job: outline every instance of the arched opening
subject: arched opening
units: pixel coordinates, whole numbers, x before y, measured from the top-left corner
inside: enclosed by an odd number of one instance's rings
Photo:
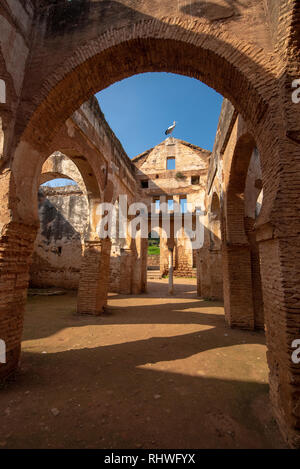
[[[204,230],[204,244],[197,254],[197,288],[199,296],[208,300],[223,301],[223,282],[222,259],[222,246],[221,223],[222,212],[218,193],[214,190],[212,195],[207,198],[207,213]]]
[[[252,291],[253,297],[254,321],[254,327],[258,329],[264,329],[264,314],[262,288],[262,284],[260,268],[261,263],[258,243],[256,239],[257,232],[256,228],[256,224],[263,202],[262,176],[261,169],[260,156],[256,146],[252,153],[247,174],[244,193],[245,217],[245,231],[249,241],[251,256]]]
[[[147,277],[149,280],[153,279],[157,279],[161,278],[160,265],[160,255],[161,257],[160,240],[159,229],[155,230],[152,230],[148,235],[147,263]]]
[[[260,63],[262,59],[255,48],[248,50],[248,57],[231,44],[230,38],[204,34],[201,23],[197,24],[199,31],[191,34],[176,26],[170,26],[167,21],[163,39],[153,38],[154,31],[159,31],[162,24],[154,23],[146,33],[150,25],[145,25],[145,37],[132,38],[132,27],[128,30],[124,28],[124,38],[120,44],[109,44],[110,40],[106,40],[105,50],[101,41],[93,49],[92,57],[87,47],[79,47],[72,57],[69,50],[69,58],[61,69],[56,69],[55,78],[47,77],[47,85],[38,91],[36,101],[42,103],[33,112],[21,139],[44,151],[63,124],[76,109],[93,94],[117,81],[135,74],[153,71],[166,71],[197,78],[229,99],[245,119],[251,130],[257,132],[255,119],[258,119],[256,109],[260,108],[260,112],[263,116],[267,111],[267,105],[257,86],[257,79],[251,83],[250,76],[263,76],[267,73]],[[28,154],[29,148],[22,150],[22,143],[19,144],[18,156],[15,160],[15,170],[18,175],[18,167],[23,165],[24,154]],[[89,87],[74,91],[70,83],[82,83],[88,80]],[[37,156],[34,150],[31,155],[30,162],[35,165]],[[207,40],[205,47],[201,47],[202,33]],[[24,212],[19,214],[28,220],[33,216]],[[218,53],[220,47],[225,51],[222,58]],[[42,127],[40,122],[48,122],[49,125]],[[61,100],[61,95],[68,96],[66,100]],[[181,40],[176,39],[179,33]],[[53,84],[49,90],[49,82]],[[221,70],[216,75],[215,70]],[[19,207],[22,212],[25,207]],[[129,34],[128,40],[124,39]]]
[[[214,299],[221,300],[223,299],[223,282],[222,259],[222,250],[221,227],[221,211],[219,197],[215,191],[212,198],[211,206],[211,210],[209,216],[210,250],[209,248],[210,264],[210,297]]]
[[[237,141],[231,163],[226,196],[226,220],[224,253],[225,261],[224,269],[225,277],[225,286],[227,290],[228,312],[230,295],[232,295],[230,303],[232,325],[249,328],[264,328],[262,289],[261,284],[259,251],[256,239],[256,210],[257,200],[262,189],[262,181],[260,157],[253,137],[249,134],[243,134]],[[244,300],[244,315],[240,314],[240,304]],[[239,274],[236,273],[239,265]]]
[[[76,165],[67,157],[59,152],[56,152],[47,159],[43,166],[40,180],[41,184],[38,191],[38,202],[40,227],[35,241],[33,257],[30,272],[30,287],[48,290],[52,288],[67,290],[78,290],[85,242],[89,233],[89,200],[82,176]]]
[[[210,249],[213,251],[219,251],[221,247],[221,212],[219,198],[216,192],[214,192],[212,199],[210,213]]]

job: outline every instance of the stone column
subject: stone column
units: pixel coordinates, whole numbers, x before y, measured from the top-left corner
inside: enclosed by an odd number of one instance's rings
[[[80,275],[78,295],[77,312],[80,314],[100,315],[107,304],[107,298],[109,282],[110,253],[111,247],[111,243],[110,239],[104,239],[102,240],[86,241],[85,244],[83,259]]]

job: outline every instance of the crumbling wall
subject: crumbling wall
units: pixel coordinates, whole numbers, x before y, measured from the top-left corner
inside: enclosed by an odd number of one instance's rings
[[[210,152],[190,143],[170,137],[155,147],[134,158],[133,162],[136,167],[136,175],[139,186],[139,197],[150,209],[150,204],[159,199],[161,209],[163,203],[167,204],[169,200],[180,205],[180,200],[186,198],[187,203],[190,204],[190,210],[194,213],[198,207],[204,209],[208,167]],[[195,269],[195,257],[190,240],[185,230],[181,230],[174,242],[174,276],[192,277],[196,276]],[[163,238],[164,229],[157,227],[160,237],[160,270],[162,275],[168,274],[169,251],[167,240]],[[169,158],[175,158],[175,170],[167,170],[167,162]],[[150,262],[150,255],[147,260]],[[149,263],[147,267],[152,267]],[[170,211],[172,217],[172,209]]]
[[[148,269],[155,268],[160,268],[160,254],[149,255],[148,253]]]
[[[84,240],[88,232],[89,205],[87,197],[79,190],[77,186],[51,187],[42,186],[39,191],[39,207],[40,229],[36,239],[32,265],[30,272],[30,285],[37,288],[50,287],[59,287],[69,289],[77,289],[79,282],[83,256]],[[121,243],[114,239],[112,243],[110,260],[109,283],[109,292],[119,292],[122,286],[121,275],[121,263],[124,269],[125,279],[128,274],[127,268],[132,260],[130,256],[122,257]]]
[[[79,276],[81,266],[84,237],[88,228],[88,216],[89,210],[87,197],[75,186],[70,186],[53,188],[44,186],[39,189],[39,207],[40,229],[36,239],[32,266],[30,272],[31,278],[30,283],[32,287],[49,287],[78,288]]]
[[[0,105],[0,168],[10,156],[10,149],[14,139],[14,128],[17,110],[20,101],[25,74],[27,60],[30,53],[32,28],[34,13],[34,3],[30,0],[26,1],[4,0],[0,2]]]

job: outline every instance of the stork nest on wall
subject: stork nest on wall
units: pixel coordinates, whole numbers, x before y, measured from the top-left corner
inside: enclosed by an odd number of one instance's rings
[[[186,177],[183,173],[179,172],[177,172],[175,176],[176,178],[177,179],[182,180],[186,179]]]

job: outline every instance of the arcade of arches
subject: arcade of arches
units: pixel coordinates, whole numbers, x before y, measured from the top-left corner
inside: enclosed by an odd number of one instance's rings
[[[127,238],[123,246],[110,239],[100,241],[96,236],[97,210],[100,202],[115,202],[120,194],[126,194],[130,203],[142,200],[146,193],[140,183],[140,169],[130,161],[106,122],[92,95],[117,81],[138,73],[166,71],[197,78],[213,88],[225,97],[213,152],[206,157],[207,167],[185,176],[193,179],[192,189],[204,193],[205,223],[204,247],[196,254],[198,294],[204,297],[224,297],[225,319],[230,327],[245,329],[265,328],[272,408],[281,432],[291,446],[300,448],[300,365],[292,361],[292,342],[300,338],[300,220],[299,216],[300,106],[292,101],[293,81],[300,78],[300,5],[297,0],[229,1],[144,0],[137,2],[130,0],[86,1],[2,0],[0,8],[0,77],[2,90],[0,104],[0,336],[7,346],[7,362],[0,365],[0,378],[4,379],[17,368],[20,360],[24,309],[31,265],[32,280],[36,278],[32,258],[39,255],[35,242],[39,226],[37,194],[41,183],[56,177],[68,177],[77,183],[75,198],[80,198],[88,213],[78,243],[83,249],[81,266],[77,271],[78,313],[100,314],[105,307],[110,283],[108,272],[115,278],[114,290],[137,294],[146,290],[147,240]],[[199,174],[205,183],[204,191],[195,179]],[[49,201],[58,194],[46,195]]]

